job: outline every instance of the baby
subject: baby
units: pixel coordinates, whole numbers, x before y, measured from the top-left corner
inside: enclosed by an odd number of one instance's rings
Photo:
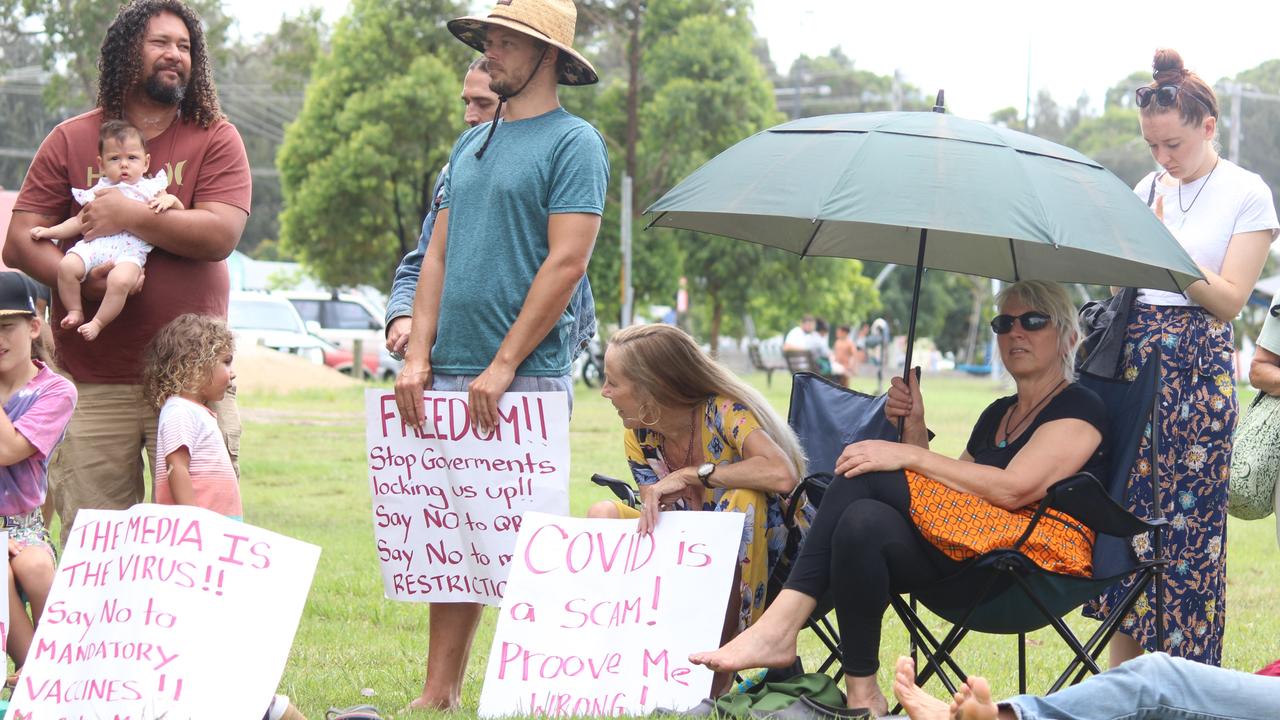
[[[59,297],[67,313],[60,324],[63,329],[77,328],[84,340],[93,341],[105,326],[119,315],[128,295],[138,282],[151,245],[128,231],[90,240],[82,240],[67,251],[59,265],[58,278]],[[102,176],[94,187],[86,190],[72,188],[74,199],[83,206],[92,202],[100,188],[117,188],[128,198],[146,203],[157,213],[173,208],[184,209],[178,198],[165,192],[168,181],[163,169],[152,178],[144,178],[150,163],[143,136],[137,128],[122,120],[104,120],[100,130],[97,162]],[[91,270],[106,263],[115,263],[107,275],[107,289],[94,318],[85,324],[79,285]],[[36,227],[31,230],[32,239],[71,240],[83,234],[83,225],[78,215],[52,227]]]

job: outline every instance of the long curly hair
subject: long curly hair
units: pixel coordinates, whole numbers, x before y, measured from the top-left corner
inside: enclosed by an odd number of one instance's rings
[[[223,355],[234,351],[234,338],[226,323],[216,318],[189,313],[177,317],[155,335],[146,350],[142,380],[143,399],[158,411],[169,397],[195,391],[207,381]]]
[[[133,0],[121,9],[108,28],[101,47],[98,61],[99,77],[97,106],[103,109],[105,118],[121,119],[127,94],[144,82],[142,63],[142,42],[149,19],[163,12],[172,13],[184,22],[190,37],[191,68],[185,94],[179,106],[182,121],[196,123],[205,128],[225,117],[221,111],[210,65],[201,20],[197,13],[180,0]]]

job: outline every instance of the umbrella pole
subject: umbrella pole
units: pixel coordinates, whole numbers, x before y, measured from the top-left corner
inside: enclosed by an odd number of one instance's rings
[[[920,232],[911,308],[909,319],[907,345],[906,344],[903,378],[904,382],[908,380],[908,374],[911,370],[913,350],[916,334],[916,327],[922,279],[924,272],[924,265],[927,237],[927,230],[922,228]]]
[[[905,352],[903,380],[909,387],[909,374],[912,368],[912,358],[916,332],[916,326],[922,279],[924,271],[925,252],[927,239],[927,229],[921,228],[919,237],[917,258],[908,328],[908,337]],[[900,418],[898,424],[899,439],[901,440],[904,427],[904,419]]]

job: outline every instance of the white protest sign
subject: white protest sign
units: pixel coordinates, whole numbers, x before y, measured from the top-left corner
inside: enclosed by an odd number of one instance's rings
[[[101,718],[140,720],[164,717],[191,719],[260,718],[268,707],[281,677],[319,556],[319,547],[229,519],[199,507],[141,504],[124,511],[81,510],[71,531],[49,599],[7,716],[12,720],[85,720]]]
[[[515,557],[490,654],[479,706],[479,716],[608,716],[645,714],[657,706],[679,709],[692,707],[710,694],[713,672],[686,660],[691,653],[718,648],[743,531],[744,514],[728,512],[664,512],[654,533],[643,537],[636,533],[637,520],[594,520],[527,513],[517,542]]]
[[[8,592],[3,592],[0,601],[0,652],[7,652],[7,642],[9,631],[9,613],[10,609],[9,596]],[[5,578],[10,572],[8,551],[3,553],[4,559],[0,563],[3,567]],[[8,533],[0,530],[0,547],[8,548]]]
[[[366,392],[367,436],[375,539],[387,598],[417,602],[475,602],[496,605],[501,601],[523,512],[537,510],[563,515],[568,513],[569,444],[567,400],[562,392],[505,393],[499,403],[499,423],[487,433],[480,432],[472,421],[466,392],[429,392],[425,394],[425,427],[420,430],[401,423],[393,393],[372,389]]]

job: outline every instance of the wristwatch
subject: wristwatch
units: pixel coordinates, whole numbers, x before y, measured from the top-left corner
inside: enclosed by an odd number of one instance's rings
[[[698,467],[697,472],[697,477],[705,488],[711,489],[712,485],[709,483],[709,479],[716,469],[716,464],[708,462]]]

